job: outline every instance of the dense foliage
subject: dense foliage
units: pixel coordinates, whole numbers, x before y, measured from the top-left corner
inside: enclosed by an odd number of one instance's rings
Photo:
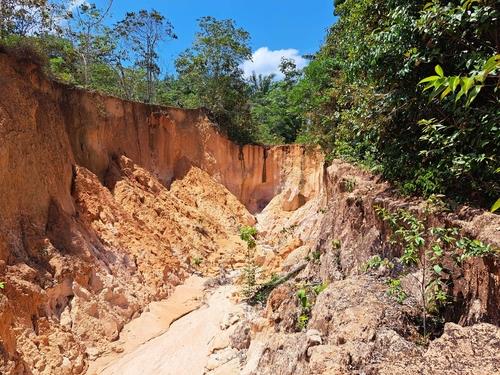
[[[249,78],[244,77],[240,64],[251,57],[250,35],[231,21],[205,17],[199,19],[199,31],[192,46],[178,57],[175,63],[177,74],[163,77],[159,62],[160,45],[176,37],[172,26],[166,17],[153,10],[127,13],[121,21],[111,25],[109,19],[111,0],[105,10],[86,2],[72,10],[64,0],[4,0],[0,7],[0,45],[17,50],[23,58],[29,48],[57,79],[134,100],[186,107],[205,107],[214,121],[233,139],[241,143],[256,142],[276,144],[297,142],[321,145],[330,159],[339,157],[365,166],[391,180],[404,194],[444,194],[456,201],[468,201],[483,206],[491,206],[500,196],[499,172],[500,110],[498,89],[500,84],[499,0],[334,0],[338,20],[328,32],[324,44],[303,70],[297,69],[293,60],[284,59],[280,67],[283,79],[255,74]]]
[[[429,195],[437,193],[445,194],[458,200],[469,200],[479,204],[491,205],[500,194],[498,160],[500,154],[499,57],[499,2],[495,0],[430,1],[386,0],[346,0],[337,2],[336,11],[340,18],[330,31],[325,44],[312,63],[306,68],[302,80],[296,85],[302,107],[298,111],[304,116],[303,128],[306,139],[322,144],[332,157],[341,157],[356,161],[382,172],[384,176],[396,182],[404,193]]]
[[[173,103],[184,107],[204,107],[209,110],[214,121],[221,126],[230,137],[243,143],[252,141],[255,132],[252,127],[249,105],[249,91],[248,86],[243,77],[243,72],[240,66],[246,60],[251,58],[251,50],[248,44],[250,37],[249,33],[235,25],[233,20],[217,20],[212,17],[204,17],[199,20],[200,31],[197,33],[192,47],[181,54],[177,59],[175,63],[178,76],[172,83],[169,95]]]

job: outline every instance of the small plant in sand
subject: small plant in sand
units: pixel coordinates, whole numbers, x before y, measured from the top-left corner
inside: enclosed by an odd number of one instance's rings
[[[4,289],[5,287],[5,282],[0,282],[0,289]]]
[[[191,261],[192,265],[197,266],[195,267],[199,267],[203,262],[203,257],[199,256],[194,256]]]
[[[240,228],[240,238],[245,241],[247,245],[246,264],[243,270],[244,278],[243,295],[248,298],[254,295],[257,289],[257,276],[258,268],[255,264],[254,259],[255,249],[257,245],[256,242],[257,231],[256,228],[249,226],[244,226]]]
[[[328,286],[328,284],[323,282],[323,283],[312,285],[307,285],[300,287],[296,294],[297,296],[300,310],[297,319],[297,329],[300,331],[306,329],[308,324],[311,317],[311,311],[316,301],[317,296],[325,290]]]

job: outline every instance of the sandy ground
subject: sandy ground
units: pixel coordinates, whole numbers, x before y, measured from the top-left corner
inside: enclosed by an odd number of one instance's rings
[[[221,331],[221,323],[226,316],[238,308],[231,302],[230,297],[234,291],[234,286],[222,286],[208,297],[206,305],[186,315],[174,322],[164,334],[147,342],[132,352],[125,355],[110,364],[99,374],[106,375],[193,375],[202,375],[210,353],[210,344]]]
[[[154,319],[149,316],[142,317],[132,321],[126,329],[132,329],[123,339],[127,349],[135,345],[135,349],[126,351],[118,358],[109,359],[106,366],[98,368],[94,367],[93,371],[87,374],[114,375],[203,375],[210,353],[210,345],[217,336],[222,332],[221,324],[228,315],[239,311],[239,307],[232,302],[230,298],[236,288],[230,284],[217,289],[208,297],[205,305],[196,310],[186,314],[171,324],[167,331],[145,342],[143,339],[148,336],[148,332],[158,331],[154,326]],[[163,303],[165,314],[175,315],[173,310],[169,310],[169,306],[180,311],[177,303],[170,299]],[[137,345],[140,340],[145,343]],[[200,280],[194,280],[195,284]],[[149,326],[153,321],[153,327]],[[187,288],[185,284],[182,288]]]
[[[165,333],[173,322],[201,306],[203,297],[203,285],[206,279],[198,276],[192,276],[183,284],[177,287],[173,293],[168,299],[158,302],[152,302],[144,311],[139,318],[133,320],[125,326],[115,347],[120,353],[110,353],[99,358],[90,364],[87,375],[101,374],[104,369],[111,363],[115,362],[131,353],[145,343]]]

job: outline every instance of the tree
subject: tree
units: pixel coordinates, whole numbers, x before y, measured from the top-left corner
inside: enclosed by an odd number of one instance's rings
[[[105,63],[109,62],[109,57],[114,48],[109,28],[105,27],[103,23],[111,8],[113,0],[109,0],[107,7],[103,10],[99,9],[95,4],[84,2],[73,11],[68,14],[69,21],[67,33],[69,38],[73,43],[76,52],[80,59],[80,63],[82,74],[82,80],[85,87],[89,86],[91,79],[90,70],[93,64]]]
[[[280,66],[280,70],[284,77],[282,81],[273,82],[271,78],[261,78],[260,83],[254,75],[250,78],[250,82],[253,87],[263,87],[263,89],[256,90],[255,88],[252,91],[252,116],[259,129],[259,141],[272,144],[283,143],[291,143],[295,141],[302,124],[302,118],[299,112],[297,112],[292,99],[292,93],[297,82],[302,73],[297,68],[294,59],[282,58]]]
[[[342,157],[365,165],[381,173],[395,184],[404,194],[445,194],[456,201],[468,201],[488,208],[500,194],[498,175],[499,136],[498,125],[500,118],[498,80],[499,70],[491,70],[499,51],[499,9],[497,0],[472,1],[468,0],[456,0],[447,2],[422,0],[335,0],[335,10],[340,19],[329,31],[324,45],[292,89],[295,105],[302,118],[301,138],[319,142],[332,157]],[[433,92],[429,97],[417,83],[433,74],[435,81],[422,82]],[[441,69],[436,77],[435,68],[438,64]],[[456,101],[453,90],[460,99]]]
[[[240,66],[244,61],[251,58],[251,50],[248,44],[250,37],[249,33],[243,29],[236,26],[233,20],[218,20],[212,17],[204,17],[199,20],[200,31],[196,35],[193,46],[181,54],[176,61],[176,68],[179,76],[181,97],[179,101],[185,106],[204,107],[210,111],[213,118],[232,139],[243,143],[252,141],[256,132],[251,121],[250,110],[250,91],[243,76],[243,72]]]
[[[166,18],[154,9],[150,11],[144,10],[127,13],[124,19],[115,26],[115,32],[119,36],[128,44],[132,56],[126,56],[132,59],[136,66],[144,69],[146,77],[146,93],[143,100],[148,103],[155,100],[156,89],[156,85],[160,72],[160,68],[158,64],[158,49],[160,44],[165,41],[177,38],[172,25]]]
[[[50,2],[46,0],[2,0],[0,3],[0,40],[10,35],[26,36],[30,36],[40,35],[55,30],[57,26],[57,19],[56,14],[62,10],[62,4],[55,2]]]
[[[250,86],[252,93],[253,97],[263,97],[271,91],[273,84],[273,82],[276,76],[275,74],[265,75],[259,74],[258,76],[254,71],[250,77],[248,78],[248,82]]]

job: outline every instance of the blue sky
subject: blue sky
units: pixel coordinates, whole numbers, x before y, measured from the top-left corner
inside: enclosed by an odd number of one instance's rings
[[[275,71],[282,55],[295,58],[299,66],[303,66],[306,62],[300,59],[300,55],[313,53],[319,48],[326,34],[326,29],[334,23],[333,8],[333,0],[311,0],[306,2],[297,0],[256,0],[250,1],[228,0],[114,0],[111,12],[114,20],[120,20],[126,11],[154,8],[169,18],[173,24],[179,39],[171,42],[162,47],[161,52],[162,58],[160,62],[164,71],[171,73],[175,70],[173,62],[178,54],[190,46],[197,30],[197,19],[203,16],[213,16],[217,18],[231,18],[235,20],[237,25],[249,31],[252,37],[251,44],[252,50],[256,52],[253,63],[244,64],[247,73],[254,69],[259,73],[270,73]],[[94,0],[98,6],[104,6],[108,0]]]

